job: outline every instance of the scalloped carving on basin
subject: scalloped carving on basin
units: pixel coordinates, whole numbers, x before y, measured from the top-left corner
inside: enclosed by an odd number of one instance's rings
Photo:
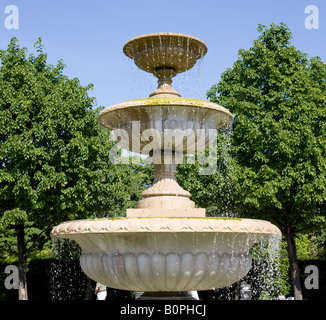
[[[131,252],[123,254],[119,253],[113,254],[82,254],[80,261],[83,271],[91,278],[110,287],[118,289],[148,292],[180,291],[205,290],[220,288],[230,285],[245,276],[251,267],[251,258],[249,254],[234,254],[222,253],[224,254],[213,253],[209,254],[201,253],[194,254],[190,252],[181,253],[170,252],[166,254],[159,252],[152,254],[145,252],[136,255]]]

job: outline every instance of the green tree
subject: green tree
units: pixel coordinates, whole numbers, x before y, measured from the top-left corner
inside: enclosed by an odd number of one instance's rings
[[[309,59],[307,55],[296,49],[291,43],[292,34],[286,25],[282,23],[278,25],[273,24],[268,28],[259,24],[258,30],[261,34],[249,50],[240,50],[238,60],[222,74],[220,82],[212,87],[208,93],[210,100],[218,103],[229,109],[235,116],[232,139],[233,155],[240,168],[238,172],[238,185],[234,196],[243,213],[272,221],[280,228],[287,241],[289,260],[294,289],[295,299],[302,299],[302,294],[295,242],[295,236],[300,233],[306,233],[320,229],[325,226],[326,175],[326,66],[319,57]]]
[[[19,281],[19,293],[21,299],[27,299],[26,262],[38,239],[49,232],[54,225],[68,219],[99,216],[120,215],[128,207],[133,207],[148,179],[147,169],[141,166],[130,166],[126,165],[114,166],[109,162],[109,151],[112,144],[109,140],[109,132],[97,124],[96,119],[99,110],[94,110],[95,100],[87,95],[93,85],[81,86],[77,78],[70,79],[63,74],[64,64],[60,60],[55,67],[47,64],[47,56],[43,51],[43,46],[40,38],[35,44],[37,55],[26,55],[27,49],[19,47],[17,39],[13,38],[8,46],[7,50],[0,50],[1,65],[0,70],[0,223],[16,231],[17,238]],[[28,248],[26,248],[26,233],[27,226],[34,228],[36,236],[28,241]]]
[[[178,173],[177,177],[178,181],[183,188],[191,193],[191,198],[198,207],[206,209],[206,216],[215,216],[232,217],[239,216],[233,198],[234,188],[236,184],[237,175],[236,171],[237,167],[230,153],[230,147],[231,141],[230,128],[227,129],[217,132],[217,140],[216,145],[205,150],[205,156],[207,160],[202,161],[197,153],[195,157],[189,156],[185,158],[183,163],[178,165]],[[203,174],[200,170],[208,167],[209,164],[213,169],[205,172],[209,174]]]

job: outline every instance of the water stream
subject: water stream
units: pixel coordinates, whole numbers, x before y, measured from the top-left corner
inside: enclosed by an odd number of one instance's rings
[[[74,240],[60,239],[53,239],[53,247],[54,259],[52,263],[50,272],[51,276],[50,286],[51,294],[51,300],[84,300],[86,296],[87,285],[88,279],[81,269],[79,261],[81,250]]]

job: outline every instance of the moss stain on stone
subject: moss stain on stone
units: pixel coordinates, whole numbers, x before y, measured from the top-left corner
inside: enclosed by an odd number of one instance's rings
[[[143,102],[148,106],[169,105],[183,105],[199,106],[197,107],[203,106],[206,104],[210,103],[210,102],[203,100],[192,99],[186,98],[178,98],[165,97],[161,98],[152,98],[138,99],[129,101],[127,102],[138,101]]]

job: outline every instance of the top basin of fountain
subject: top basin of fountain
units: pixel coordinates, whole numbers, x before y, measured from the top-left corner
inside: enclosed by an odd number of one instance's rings
[[[207,46],[200,40],[191,36],[175,33],[154,33],[137,37],[127,42],[123,49],[126,56],[134,60],[135,64],[141,69],[152,74],[158,78],[158,89],[149,95],[151,97],[159,95],[161,97],[180,97],[180,94],[173,89],[171,85],[173,77],[192,68],[198,59],[202,58],[207,53]]]
[[[156,134],[156,141],[151,143],[154,153],[163,150],[181,150],[181,154],[193,154],[204,150],[213,142],[209,134],[209,129],[219,130],[229,125],[233,120],[232,114],[222,106],[203,100],[180,98],[180,94],[172,88],[172,78],[178,74],[192,68],[198,59],[202,58],[207,53],[207,46],[200,40],[191,36],[174,33],[155,33],[137,37],[127,42],[123,49],[124,53],[133,60],[138,67],[147,72],[151,73],[158,78],[158,88],[150,94],[150,98],[133,100],[116,104],[105,109],[98,115],[98,122],[103,126],[112,130],[119,129],[125,130],[126,134],[118,143],[126,149],[140,154],[146,143],[142,140],[136,140],[137,146],[133,145],[134,129],[133,122],[139,122],[139,133]],[[183,141],[179,142],[180,146],[176,146],[173,139],[176,134],[180,137],[180,129],[184,137],[188,139],[187,145],[183,145]]]
[[[125,55],[134,60],[136,65],[143,70],[154,74],[160,70],[165,69],[171,70],[175,75],[190,69],[195,65],[196,61],[204,56],[207,51],[206,45],[200,40],[194,37],[187,35],[175,33],[157,33],[153,34],[146,34],[132,39],[125,44],[123,51]]]

